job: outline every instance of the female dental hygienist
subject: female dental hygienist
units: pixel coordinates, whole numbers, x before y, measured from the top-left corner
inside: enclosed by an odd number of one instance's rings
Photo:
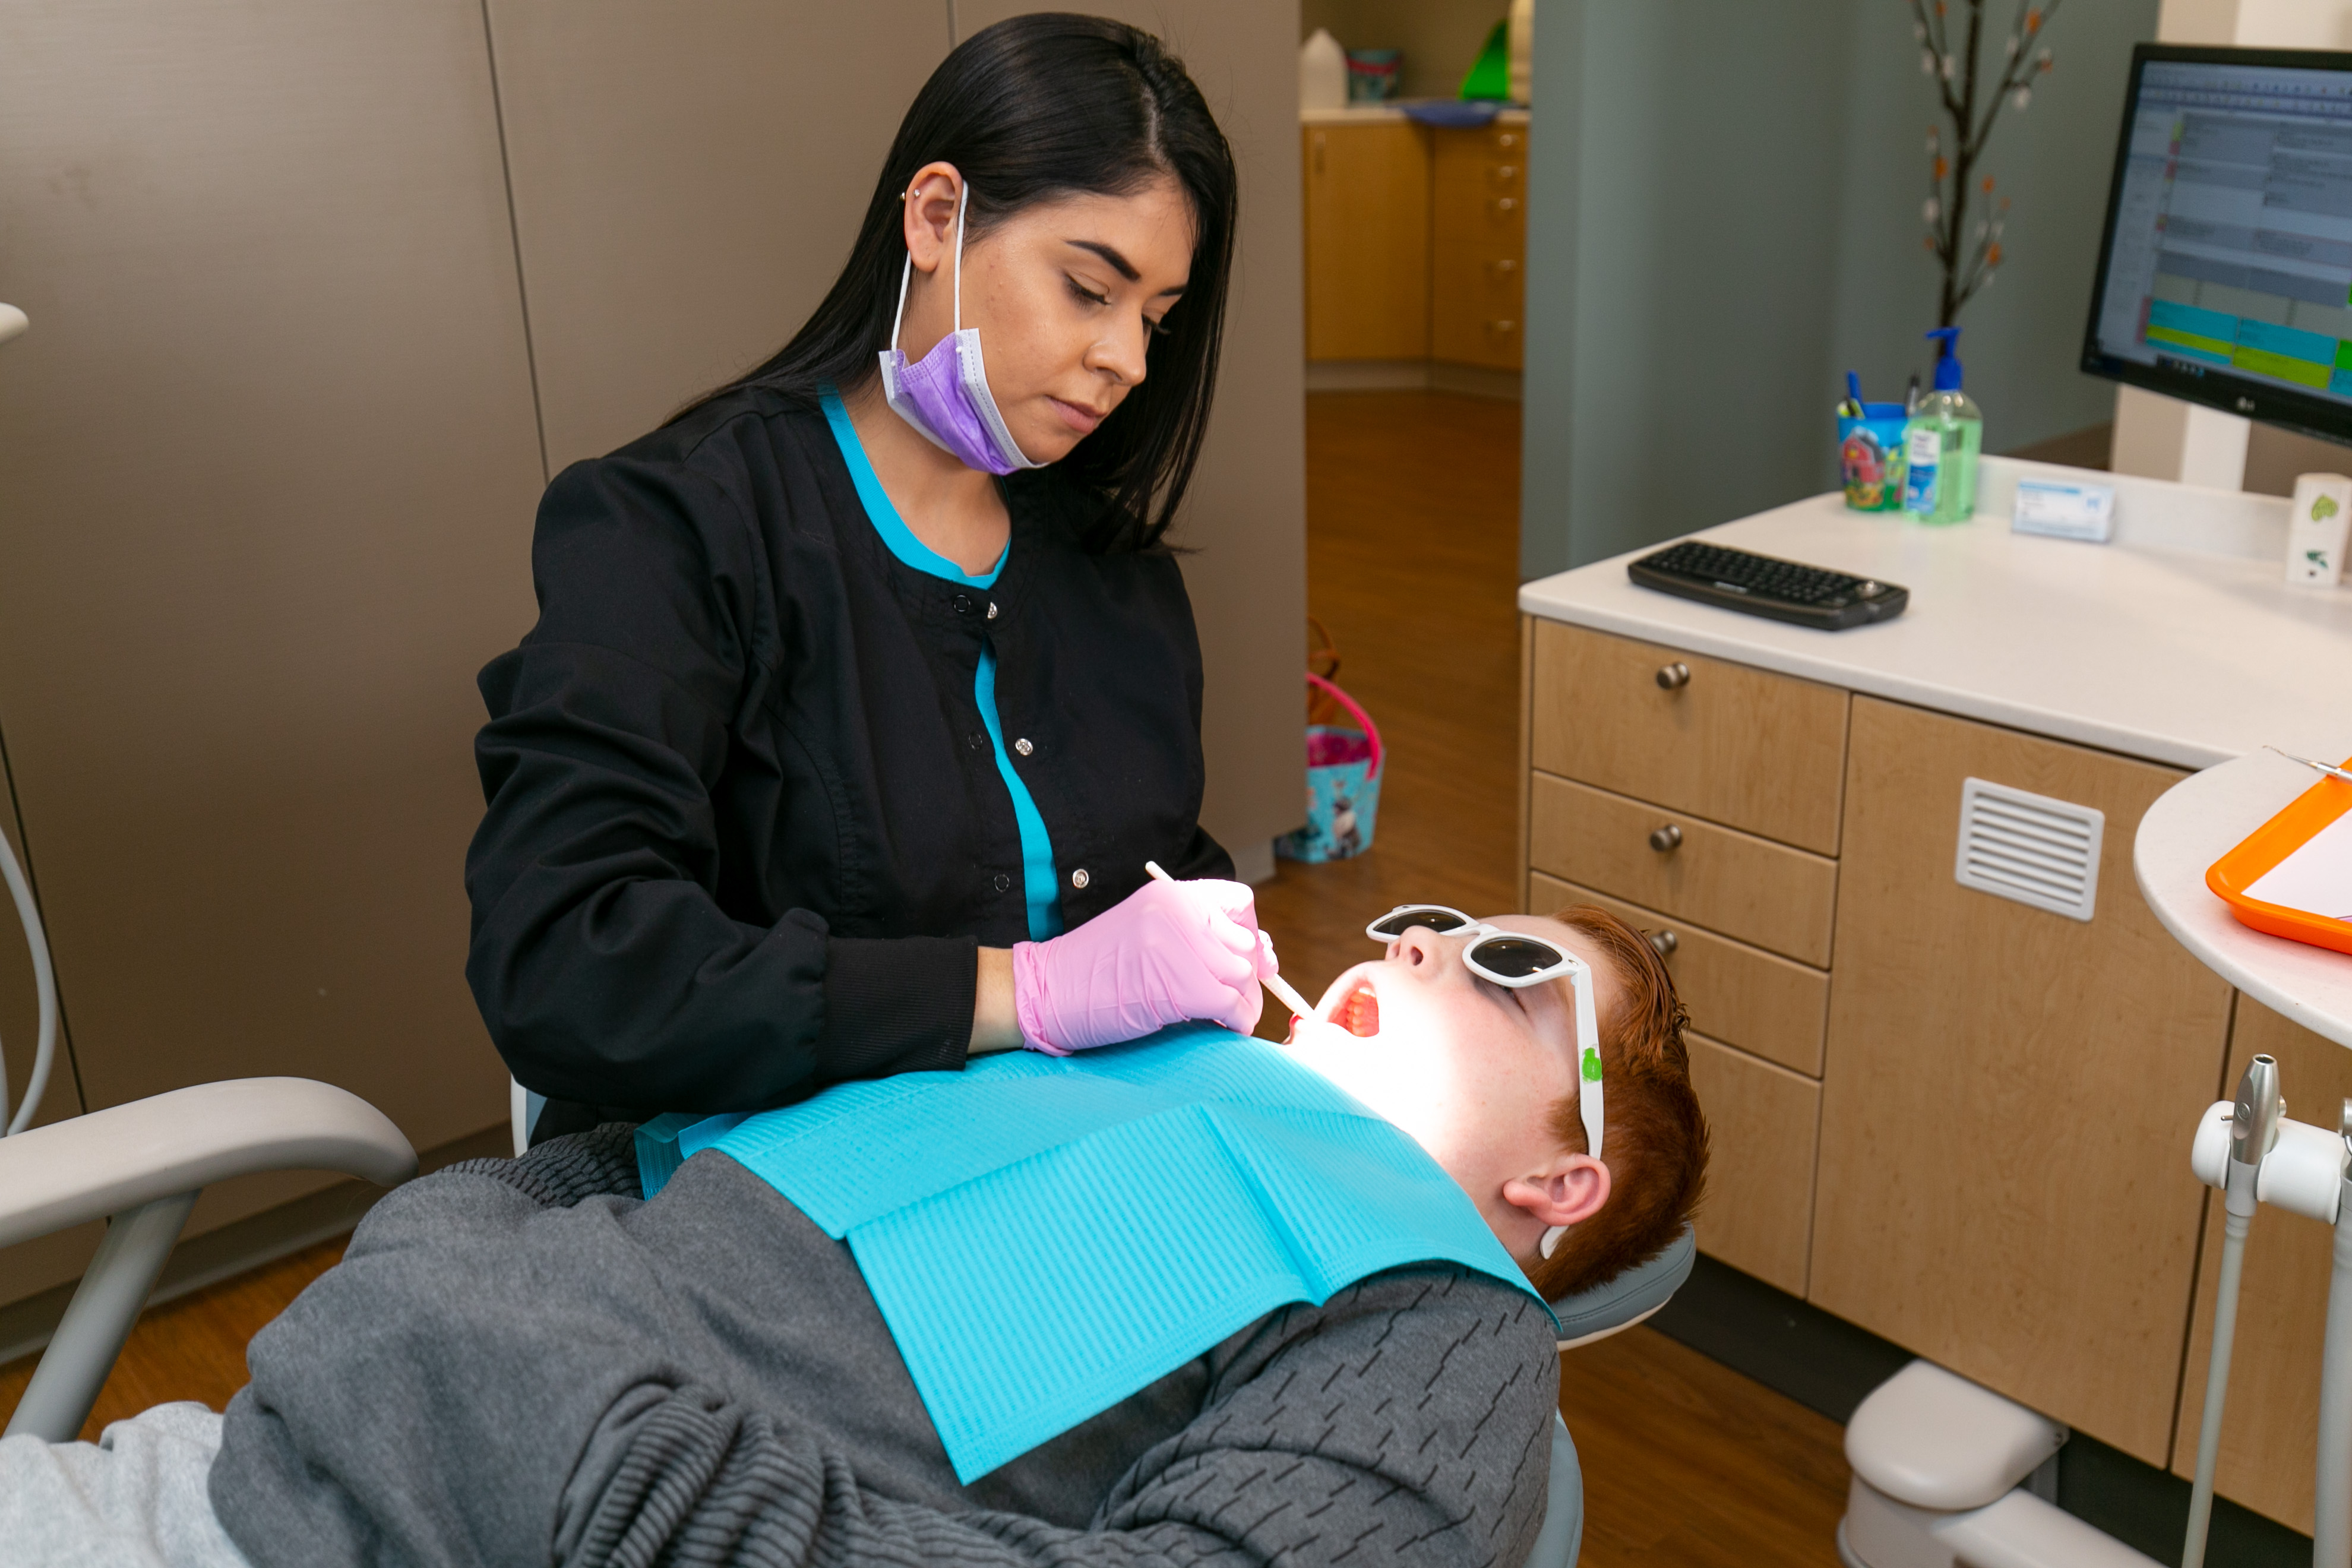
[[[1200,826],[1202,661],[1182,578],[1161,540],[1193,469],[1211,405],[1236,212],[1229,147],[1183,68],[1148,34],[1103,19],[1031,14],[975,34],[939,66],[903,121],[845,268],[815,313],[775,357],[614,455],[566,468],[541,501],[532,554],[541,619],[479,681],[491,717],[476,744],[488,809],[467,860],[474,930],[467,973],[494,1040],[519,1081],[550,1098],[537,1137],[648,1110],[743,1110],[793,1100],[834,1080],[961,1067],[970,1053],[1024,1045],[1058,1052],[1134,1037],[1188,1017],[1253,1028],[1272,956],[1239,883],[1147,881],[1147,858],[1186,879],[1230,879],[1230,858]]]

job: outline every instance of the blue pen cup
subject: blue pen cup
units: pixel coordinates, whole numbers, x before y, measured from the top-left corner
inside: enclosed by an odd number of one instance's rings
[[[1901,403],[1864,403],[1863,417],[1841,416],[1837,421],[1840,467],[1847,508],[1863,511],[1893,511],[1901,510],[1906,472],[1904,433],[1908,415]]]

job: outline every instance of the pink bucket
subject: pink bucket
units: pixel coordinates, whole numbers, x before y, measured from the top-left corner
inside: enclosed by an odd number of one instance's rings
[[[1285,858],[1313,863],[1351,858],[1370,850],[1373,841],[1381,778],[1382,747],[1377,728],[1359,704],[1331,681],[1308,671],[1306,680],[1341,706],[1362,728],[1312,724],[1306,728],[1307,826],[1276,839],[1276,853]]]

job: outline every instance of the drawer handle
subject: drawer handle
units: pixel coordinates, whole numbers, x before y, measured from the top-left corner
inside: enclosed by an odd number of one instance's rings
[[[1516,133],[1506,132],[1497,135],[1495,142],[1497,147],[1504,150],[1515,148],[1519,142]]]
[[[1650,935],[1647,940],[1654,950],[1662,959],[1675,953],[1679,944],[1676,933],[1670,930],[1662,930]]]
[[[1687,685],[1691,673],[1686,664],[1675,660],[1662,667],[1655,673],[1655,682],[1660,689],[1670,691],[1678,689]]]
[[[1648,843],[1653,849],[1661,853],[1671,852],[1679,847],[1683,840],[1683,835],[1678,826],[1669,823],[1654,830],[1649,837]]]

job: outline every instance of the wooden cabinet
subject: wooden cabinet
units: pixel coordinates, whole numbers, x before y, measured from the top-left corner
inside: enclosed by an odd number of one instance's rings
[[[1428,131],[1407,120],[1302,126],[1305,237],[1306,358],[1317,361],[1423,359],[1429,354],[1431,157]]]
[[[2217,1465],[2217,1490],[2302,1532],[2313,1530],[2318,1377],[2335,1234],[2329,1226],[2267,1205],[2258,1213],[2247,1248],[2232,1356],[2231,1387]],[[2242,995],[2237,999],[2229,1063],[2211,1098],[2228,1098],[2251,1057],[2265,1052],[2277,1059],[2295,1120],[2327,1127],[2352,1089],[2352,1054]],[[2220,1194],[2209,1192],[2199,1284],[2172,1452],[2172,1468],[2182,1477],[2192,1475],[2203,1394],[2223,1219]]]
[[[1714,1131],[1708,1193],[1697,1230],[1703,1250],[1781,1289],[1802,1295],[1808,1283],[1822,1048],[1838,876],[1835,850],[1849,698],[1845,691],[1550,622],[1531,622],[1526,637],[1527,902],[1531,910],[1594,902],[1645,932],[1662,953],[1691,1016],[1692,1074]]]
[[[1652,935],[1690,1010],[1693,1072],[1716,1139],[1698,1241],[1705,1252],[2151,1463],[2186,1466],[2196,1423],[2194,1388],[2175,1414],[2184,1370],[2202,1363],[2205,1305],[2189,1333],[2205,1193],[2186,1168],[2192,1117],[2222,1092],[2233,995],[2158,928],[2137,892],[2129,859],[2139,818],[2178,771],[1632,639],[1531,619],[1524,647],[1527,907],[1595,902]],[[2251,1255],[2240,1390],[2225,1442],[2222,1490],[2300,1528],[2309,1528],[2312,1406],[2330,1237],[2323,1226],[2282,1216]],[[1971,776],[2099,809],[2105,819],[2094,920],[2080,921],[1958,885],[1954,874],[1963,781]],[[2352,1090],[2352,1058],[2238,999],[2236,1058],[2267,1048],[2285,1064],[2308,1120]]]
[[[1810,1295],[1822,1306],[2155,1465],[2168,1461],[2203,1191],[2187,1169],[2186,1136],[2220,1082],[2231,997],[2227,985],[2179,950],[2138,897],[2129,861],[2138,818],[2180,773],[1870,698],[1854,702]],[[2095,918],[2084,922],[1958,886],[1952,871],[1962,782],[1971,775],[2099,809],[2105,815]]]
[[[1442,129],[1434,132],[1432,260],[1431,356],[1440,361],[1511,371],[1522,368],[1527,129],[1524,124],[1496,124],[1482,128]]]
[[[1401,118],[1309,123],[1301,127],[1305,232],[1306,358],[1315,362],[1436,360],[1486,369],[1517,371],[1522,363],[1527,127],[1524,122],[1432,130]]]

